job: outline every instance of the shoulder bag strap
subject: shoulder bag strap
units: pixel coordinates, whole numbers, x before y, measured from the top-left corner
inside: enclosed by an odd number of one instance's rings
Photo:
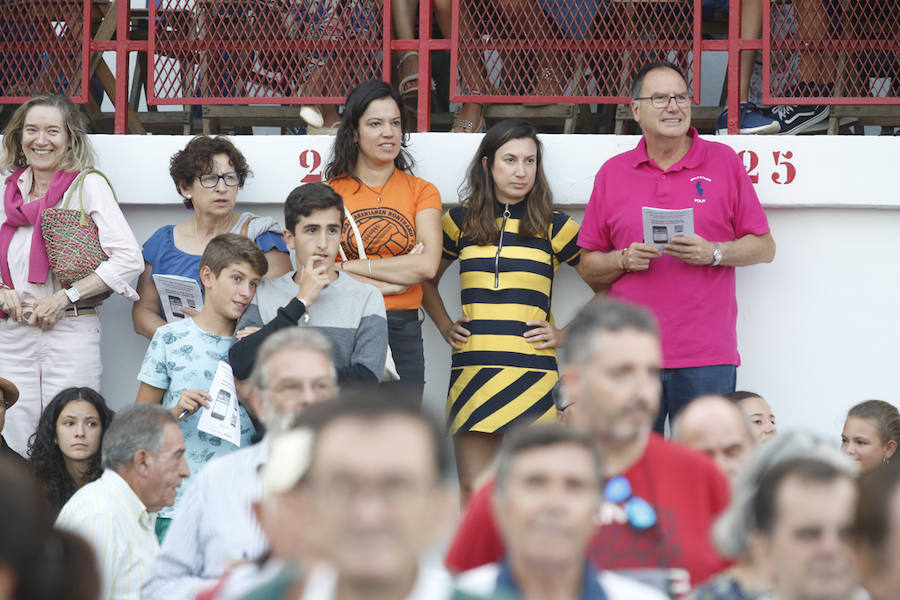
[[[357,246],[359,257],[361,259],[365,259],[367,258],[360,231],[349,210],[345,210],[345,217],[353,231]],[[342,245],[339,245],[339,251],[342,261],[347,261],[348,259]]]
[[[240,235],[244,237],[248,237],[249,227],[251,222],[260,217],[254,216],[245,221],[240,230]]]
[[[69,187],[64,197],[63,203],[61,209],[67,209],[73,193],[77,189],[79,194],[80,226],[87,226],[87,214],[84,209],[83,202],[83,185],[85,177],[89,174],[94,173],[98,174],[105,180],[113,194],[114,200],[118,203],[117,195],[113,186],[106,174],[99,170],[94,168],[88,168],[81,172]]]

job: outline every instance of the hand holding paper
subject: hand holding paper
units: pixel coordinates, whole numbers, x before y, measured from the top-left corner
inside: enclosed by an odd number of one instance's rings
[[[694,235],[690,237],[675,237],[667,244],[663,248],[663,253],[667,254],[687,263],[697,265],[709,265],[713,263],[714,257],[714,253],[713,244],[698,235]]]
[[[208,407],[210,398],[206,391],[191,389],[182,392],[176,405],[173,409],[179,420],[191,415],[201,408]]]
[[[160,297],[165,319],[169,322],[189,316],[194,318],[202,306],[202,294],[198,283],[193,279],[176,275],[154,274],[152,277]]]
[[[622,263],[623,269],[627,272],[631,272],[647,270],[649,267],[651,259],[661,256],[660,252],[655,246],[638,242],[633,242],[625,251],[622,256]]]

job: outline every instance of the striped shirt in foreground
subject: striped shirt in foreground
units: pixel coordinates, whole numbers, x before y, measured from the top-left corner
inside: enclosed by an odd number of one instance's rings
[[[155,517],[148,513],[144,505],[124,479],[112,470],[106,469],[100,479],[86,485],[77,491],[64,506],[56,521],[56,526],[82,536],[94,549],[102,581],[102,599],[107,600],[140,600],[142,583],[149,574],[152,562],[160,548],[154,531]]]

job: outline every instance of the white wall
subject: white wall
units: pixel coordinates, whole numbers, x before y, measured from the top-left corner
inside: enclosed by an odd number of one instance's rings
[[[724,138],[738,149],[753,149],[760,157],[760,192],[779,249],[774,263],[739,269],[737,288],[740,311],[738,333],[743,365],[738,371],[738,385],[769,397],[782,428],[807,427],[838,440],[846,408],[867,397],[899,402],[894,373],[900,368],[893,342],[899,338],[900,272],[895,254],[897,234],[900,230],[900,183],[895,164],[900,152],[900,138],[793,138],[759,137],[755,138]],[[114,181],[138,240],[142,242],[159,226],[190,218],[190,212],[182,208],[167,174],[167,159],[187,138],[146,136],[95,136],[102,166]],[[299,153],[312,144],[327,156],[329,138],[301,137],[237,138],[256,175],[238,197],[253,204],[249,209],[281,220],[279,200],[308,172],[299,165]],[[635,139],[606,136],[545,136],[548,173],[558,199],[579,222],[595,170],[605,158],[634,144]],[[104,374],[101,389],[113,407],[133,402],[137,386],[135,378],[148,341],[132,332],[129,303],[116,296],[102,306]],[[457,183],[478,141],[478,136],[423,134],[415,137],[412,147],[419,161],[418,173],[439,185],[446,204],[454,201]],[[442,412],[448,378],[449,352],[432,324],[425,322],[427,403]],[[559,323],[566,323],[591,294],[572,269],[563,266],[555,282],[554,311]],[[788,187],[771,182],[772,152],[791,151],[798,175]],[[451,313],[460,309],[457,271],[452,267],[442,281],[441,290]]]

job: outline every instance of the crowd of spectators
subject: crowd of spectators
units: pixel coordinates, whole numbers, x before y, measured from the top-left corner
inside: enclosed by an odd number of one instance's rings
[[[171,177],[193,218],[156,231],[143,246],[143,272],[133,259],[140,251],[104,177],[93,171],[84,181],[84,218],[94,222],[106,259],[85,276],[63,283],[41,233],[43,221],[69,194],[92,151],[70,101],[56,95],[37,96],[19,109],[3,137],[7,178],[0,244],[0,430],[16,433],[0,441],[0,599],[371,599],[528,598],[848,600],[894,598],[900,549],[900,475],[894,458],[900,436],[900,414],[892,403],[868,399],[849,410],[838,444],[800,431],[776,431],[774,408],[759,394],[737,390],[735,268],[774,260],[775,244],[765,214],[738,156],[726,145],[702,139],[692,125],[687,81],[674,63],[650,62],[639,70],[632,85],[632,113],[644,132],[636,147],[600,164],[582,225],[554,209],[540,140],[531,124],[513,119],[489,129],[467,170],[461,204],[443,214],[436,186],[412,175],[402,94],[383,81],[364,82],[350,93],[324,182],[299,185],[284,200],[285,227],[233,209],[249,166],[228,138],[199,136],[171,158]],[[134,301],[134,329],[151,340],[138,371],[138,397],[114,416],[87,377],[99,377],[97,307],[109,291]],[[445,428],[422,411],[424,367],[420,313],[433,319],[452,352]],[[571,265],[596,294],[565,327],[552,318],[552,278],[562,262]],[[644,239],[641,212],[644,207],[694,209],[693,234]],[[162,307],[153,276],[176,275],[203,290],[202,305]],[[450,264],[459,260],[462,315],[450,315],[436,285]]]

